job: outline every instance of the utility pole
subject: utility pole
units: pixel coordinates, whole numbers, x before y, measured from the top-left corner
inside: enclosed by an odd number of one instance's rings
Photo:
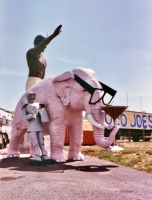
[[[127,97],[127,107],[128,105],[128,92],[126,93]]]
[[[142,99],[140,94],[140,99],[141,109],[141,113],[142,111]]]
[[[142,99],[140,94],[140,99],[141,109],[141,113],[142,111]],[[145,141],[145,137],[144,128],[143,126],[143,141]],[[143,122],[142,123],[143,125]]]
[[[128,106],[128,92],[126,93],[127,99],[127,108]],[[130,143],[130,127],[129,129],[129,136],[128,134],[129,141]]]

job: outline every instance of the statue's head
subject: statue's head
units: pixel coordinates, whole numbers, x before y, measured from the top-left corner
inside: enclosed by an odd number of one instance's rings
[[[37,35],[34,40],[34,46],[36,46],[43,41],[46,37],[45,37],[41,35]]]
[[[34,103],[34,102],[36,98],[36,93],[32,92],[28,92],[26,95],[27,101],[28,99],[28,103]]]

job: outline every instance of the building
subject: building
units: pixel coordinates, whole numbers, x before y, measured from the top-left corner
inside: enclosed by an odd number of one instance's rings
[[[1,108],[0,109],[0,148],[2,148],[6,147],[6,146],[9,142],[9,141],[11,134],[12,126],[13,116],[13,112],[8,111]]]
[[[151,138],[152,140],[152,113],[140,112],[125,110],[116,120],[116,124],[120,126],[119,132],[117,133],[116,138],[117,139],[119,139],[126,138],[130,140],[131,139],[134,141],[138,141],[141,139],[145,141],[150,141]],[[95,144],[94,138],[93,135],[93,130],[92,126],[89,121],[85,118],[83,120],[83,144],[91,144],[91,145]],[[105,122],[108,124],[112,124],[113,122],[112,118],[105,113]],[[65,144],[69,144],[69,134],[68,129],[67,127],[65,139]],[[107,129],[105,129],[105,137],[108,137],[111,131]]]

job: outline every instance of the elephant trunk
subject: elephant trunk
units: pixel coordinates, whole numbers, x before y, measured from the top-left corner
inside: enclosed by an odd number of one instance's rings
[[[98,145],[103,148],[109,147],[113,142],[115,138],[116,133],[118,132],[119,128],[118,126],[114,126],[112,129],[112,131],[107,139],[104,138],[104,128],[102,128],[103,129],[97,127],[93,125],[94,138],[97,145]],[[95,121],[99,124],[100,124],[104,127],[104,113],[105,112],[101,111],[101,109],[95,109],[93,110],[93,114]]]

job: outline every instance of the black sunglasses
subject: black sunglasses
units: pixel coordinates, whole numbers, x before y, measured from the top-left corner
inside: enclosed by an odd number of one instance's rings
[[[100,101],[101,100],[102,100],[103,104],[106,105],[110,103],[114,97],[117,91],[104,84],[101,82],[99,82],[102,88],[94,88],[86,82],[80,78],[80,77],[75,74],[74,75],[74,80],[80,84],[83,88],[91,94],[90,101],[89,99],[89,104],[93,104],[93,105]],[[104,93],[103,94],[99,99],[94,100],[96,95],[94,95],[97,90],[99,90]],[[104,98],[107,93],[111,96],[110,100],[106,103],[104,102]]]

